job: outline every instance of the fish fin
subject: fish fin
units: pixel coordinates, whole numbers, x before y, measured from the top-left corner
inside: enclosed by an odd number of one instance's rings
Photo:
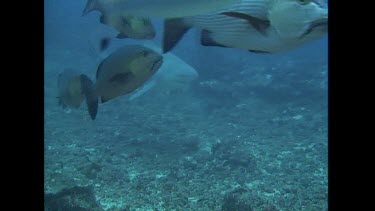
[[[101,39],[100,42],[100,50],[101,52],[106,50],[109,46],[111,39],[109,37],[105,37]]]
[[[101,99],[101,103],[104,103],[113,98],[107,98],[102,96]]]
[[[131,72],[128,72],[124,73],[120,73],[116,74],[109,79],[109,82],[112,83],[119,84],[121,85],[127,83],[135,77],[135,75]]]
[[[100,78],[101,66],[104,64],[102,63],[106,60],[101,61],[101,62],[98,66],[96,74],[96,80],[98,80],[99,76]]]
[[[100,23],[105,24],[107,24],[107,20],[105,16],[103,15],[101,15],[99,21],[100,19]]]
[[[166,19],[164,22],[164,29],[162,45],[163,49],[163,53],[165,53],[171,50],[179,41],[183,36],[191,27],[184,23],[184,20],[181,18],[172,18],[170,19]]]
[[[156,82],[155,78],[152,79],[147,82],[141,87],[136,90],[129,95],[129,100],[131,101],[141,96],[148,91],[153,87],[155,86]]]
[[[128,36],[122,33],[119,33],[116,37],[116,38],[121,39],[128,38]]]
[[[268,20],[258,18],[251,16],[247,14],[235,12],[223,12],[221,14],[236,18],[243,19],[249,22],[250,26],[251,25],[259,32],[263,35],[265,36],[267,35],[267,31],[266,31],[270,25],[270,21]]]
[[[81,74],[80,77],[81,81],[81,85],[83,93],[86,99],[86,102],[89,114],[92,120],[95,120],[97,114],[98,106],[98,98],[95,92],[95,86],[93,82],[84,74]]]
[[[212,32],[211,32],[207,30],[202,30],[201,33],[201,45],[206,46],[211,46],[224,47],[228,47],[223,45],[219,43],[218,43],[212,39]]]
[[[64,110],[65,107],[66,109],[66,105],[61,98],[62,97],[56,97],[58,100],[58,106],[62,106]]]
[[[259,50],[248,50],[249,52],[254,53],[262,53],[266,54],[271,53],[271,52]]]
[[[82,13],[82,17],[83,16],[87,14],[92,11],[97,10],[99,10],[100,9],[98,4],[97,0],[88,0],[86,5]]]

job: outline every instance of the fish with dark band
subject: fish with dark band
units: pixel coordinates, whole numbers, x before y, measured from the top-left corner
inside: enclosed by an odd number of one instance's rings
[[[92,84],[91,80],[86,77],[82,82],[84,87],[83,92],[85,96],[91,99],[96,99],[100,98],[101,102],[103,103],[116,97],[128,94],[132,92],[144,84],[159,68],[163,62],[163,57],[158,53],[148,48],[138,45],[128,45],[118,49],[102,61],[97,68],[96,77],[96,81],[94,85],[90,86]],[[87,100],[88,107],[92,119],[95,119],[97,112],[98,100]]]
[[[231,6],[236,3],[240,2],[242,0],[88,0],[88,1],[83,11],[83,16],[89,12],[94,10],[98,10],[102,12],[102,14],[108,14],[125,16],[148,17],[168,18],[172,18],[190,16],[204,14],[211,12],[217,11]]]
[[[288,50],[304,44],[319,38],[327,34],[328,22],[328,9],[322,6],[314,0],[243,0],[231,7],[218,12],[202,15],[189,17],[168,19],[164,21],[163,50],[164,53],[170,51],[190,28],[195,27],[201,30],[201,45],[245,49],[251,52],[262,53],[270,53]]]

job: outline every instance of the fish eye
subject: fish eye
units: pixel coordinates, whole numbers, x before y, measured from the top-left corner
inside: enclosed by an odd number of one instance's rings
[[[298,3],[302,5],[304,5],[308,4],[312,2],[312,0],[297,0]]]

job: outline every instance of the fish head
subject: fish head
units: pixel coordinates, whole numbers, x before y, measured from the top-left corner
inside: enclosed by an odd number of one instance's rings
[[[321,1],[317,0],[271,0],[269,12],[269,17],[271,24],[275,29],[279,35],[283,39],[291,39],[307,41],[313,40],[323,36],[328,33],[328,8],[322,5]]]
[[[130,67],[131,71],[137,75],[151,75],[153,74],[159,69],[163,62],[163,58],[162,55],[148,48],[144,47],[138,47],[136,52],[133,54],[133,58],[131,60]]]

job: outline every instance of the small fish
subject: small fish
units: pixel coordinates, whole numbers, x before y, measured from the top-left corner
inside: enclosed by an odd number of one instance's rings
[[[127,16],[116,14],[106,13],[104,9],[100,18],[100,22],[104,24],[112,27],[120,33],[116,37],[120,39],[124,38],[141,39],[153,39],[156,34],[154,27],[151,22],[149,18],[145,17],[139,17],[127,15]]]
[[[90,86],[93,83],[87,77],[82,81],[83,85],[82,86],[89,89],[82,89],[85,96],[91,99],[96,99],[100,98],[101,102],[103,103],[116,97],[128,94],[132,92],[141,86],[159,69],[163,62],[163,56],[148,48],[138,45],[128,45],[118,49],[112,53],[99,64],[96,74],[96,81],[94,85]],[[87,102],[90,114],[92,119],[95,119],[98,105],[98,100],[91,100]]]
[[[58,87],[58,92],[59,106],[60,104],[63,108],[70,107],[77,108],[80,106],[84,99],[84,97],[81,86],[80,75],[74,70],[70,68],[67,68],[62,72],[58,75],[58,79],[57,83]]]
[[[190,16],[204,14],[228,7],[232,5],[241,1],[242,0],[88,0],[88,1],[83,11],[83,16],[89,12],[94,10],[98,10],[105,14],[127,15],[142,17],[147,17],[170,18]]]
[[[85,75],[77,73],[74,69],[68,68],[63,71],[63,72],[59,74],[58,79],[58,94],[59,104],[64,108],[68,107],[75,108],[79,108],[84,99],[86,99],[86,103],[91,106],[89,110],[90,117],[92,114],[97,112],[97,105],[95,108],[95,103],[97,100],[97,98],[89,94],[93,92],[94,84]]]
[[[328,12],[327,8],[322,7],[313,0],[242,0],[241,2],[231,7],[221,11],[204,15],[190,17],[167,19],[164,23],[163,46],[163,53],[167,52],[172,49],[187,31],[192,27],[196,27],[201,29],[201,44],[204,46],[213,46],[246,49],[251,52],[260,53],[270,53],[288,50],[314,40],[321,37],[327,33],[328,17]]]

